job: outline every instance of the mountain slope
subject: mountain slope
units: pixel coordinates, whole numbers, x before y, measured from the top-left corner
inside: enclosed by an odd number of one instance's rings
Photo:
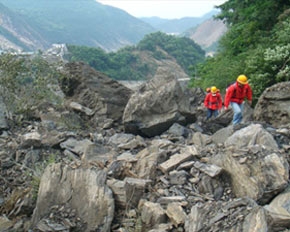
[[[153,26],[155,28],[165,33],[174,34],[179,34],[183,33],[189,29],[194,27],[211,18],[219,12],[218,10],[212,10],[206,14],[201,17],[185,17],[178,19],[164,19],[157,17],[145,17],[139,18]]]
[[[21,15],[16,14],[0,3],[0,49],[3,50],[23,50],[21,49],[30,50],[36,47],[41,49],[48,45],[47,41],[35,30],[33,29]]]
[[[101,4],[93,0],[84,0],[80,1],[74,0],[13,0],[1,0],[1,3],[20,16],[38,33],[44,37],[47,41],[42,47],[48,48],[51,44],[58,43],[63,43],[96,47],[100,47],[105,50],[116,50],[121,47],[137,43],[146,34],[156,31],[152,26],[130,15],[124,11],[119,9]],[[39,49],[39,45],[35,45],[35,49]],[[5,15],[5,12],[0,13]]]
[[[198,44],[205,50],[209,52],[211,52],[216,49],[214,48],[213,47],[221,37],[227,30],[227,28],[225,24],[220,20],[216,20],[212,18],[210,18],[199,25],[186,31],[183,35],[190,38],[196,42]]]

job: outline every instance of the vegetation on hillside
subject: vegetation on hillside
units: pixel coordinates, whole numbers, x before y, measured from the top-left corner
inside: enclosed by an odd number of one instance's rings
[[[7,53],[0,56],[0,97],[6,108],[6,114],[10,119],[14,116],[18,114],[29,116],[38,103],[43,101],[52,103],[53,104],[61,104],[61,98],[58,96],[56,87],[59,79],[64,76],[57,70],[56,66],[50,64],[40,56],[33,57],[13,55]]]
[[[204,61],[205,53],[200,46],[188,38],[182,37],[178,37],[160,32],[156,32],[145,36],[139,43],[137,46],[126,47],[116,52],[107,53],[101,49],[81,46],[68,45],[69,55],[67,58],[70,61],[82,61],[99,71],[103,72],[112,78],[118,80],[144,80],[148,75],[155,72],[156,67],[148,65],[148,62],[142,59],[141,53],[144,52],[150,53],[151,57],[157,60],[171,59],[173,58],[184,70],[188,75],[190,72],[190,67]]]
[[[243,0],[229,0],[218,7],[222,11],[217,17],[225,21],[229,28],[228,32],[224,35],[220,42],[217,54],[213,57],[207,58],[205,62],[199,65],[197,69],[199,78],[192,78],[191,83],[192,86],[200,86],[204,88],[215,85],[224,90],[228,84],[234,81],[238,75],[242,73],[248,76],[251,85],[254,91],[254,96],[256,100],[266,88],[278,82],[287,81],[290,79],[290,39],[289,35],[290,29],[290,2],[279,0],[254,0],[250,2]]]

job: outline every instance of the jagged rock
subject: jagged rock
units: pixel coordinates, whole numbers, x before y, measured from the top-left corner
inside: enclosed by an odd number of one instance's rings
[[[108,181],[107,179],[107,184],[111,189],[113,191],[116,207],[119,209],[126,209],[127,205],[127,201],[125,187],[125,182],[121,180],[113,179],[109,179]]]
[[[278,83],[266,89],[260,97],[256,105],[254,112],[254,119],[260,121],[268,123],[276,127],[285,124],[289,123],[290,119],[290,81],[286,82]]]
[[[290,207],[289,209],[290,201],[289,203],[290,197],[290,187],[288,187],[285,191],[281,193],[272,200],[269,205],[265,205],[264,207],[265,209],[268,213],[271,219],[271,224],[273,232],[274,231],[278,231],[290,227]]]
[[[268,221],[268,219],[265,211],[262,207],[258,206],[259,207],[254,207],[251,212],[247,215],[243,224],[243,232],[251,231],[256,232],[266,232],[271,231],[268,225],[270,224]]]
[[[262,149],[238,151],[240,150],[228,150],[212,159],[215,162],[223,168],[230,175],[232,188],[234,193],[237,197],[243,197],[248,196],[262,204],[268,203],[274,195],[284,190],[287,185],[289,174],[289,166],[284,156],[276,152],[270,150],[266,150],[261,148]],[[242,163],[240,161],[242,157],[247,157],[247,161]]]
[[[228,232],[232,231],[236,232],[241,231],[245,232],[253,230],[243,230],[244,217],[250,213],[252,208],[257,207],[257,204],[253,200],[249,199],[244,199],[236,199],[235,201],[222,203],[223,202],[215,202],[202,204],[202,203],[197,204],[191,208],[191,211],[187,218],[185,222],[185,231],[188,232],[198,231],[202,232],[215,231],[221,231]],[[252,227],[255,228],[255,225]]]
[[[151,182],[152,181],[148,180],[133,178],[126,178],[124,179],[125,185],[126,199],[128,207],[135,208],[133,207],[137,207],[138,204],[140,199],[144,196],[145,191],[148,187],[148,186]]]
[[[155,227],[147,232],[168,232],[172,231],[173,227],[171,223],[166,223],[168,224],[162,223],[164,224],[160,224],[153,226]]]
[[[59,205],[69,205],[71,209],[75,209],[78,217],[83,220],[85,224],[83,226],[82,231],[93,231],[97,230],[102,231],[110,231],[110,227],[114,216],[114,199],[111,190],[106,185],[106,173],[101,170],[97,170],[93,168],[85,168],[73,169],[67,166],[63,166],[60,164],[55,164],[47,167],[41,179],[36,207],[32,219],[32,227],[37,227],[38,223],[45,217],[48,217],[52,206]]]
[[[174,170],[170,172],[169,173],[170,184],[174,185],[175,184],[180,184],[182,185],[186,183],[189,176],[187,172],[183,170],[179,171]]]
[[[233,133],[234,132],[233,127],[231,124],[230,126],[228,126],[217,131],[213,134],[211,138],[212,138],[212,141],[216,144],[220,144],[225,142]]]
[[[176,227],[181,224],[183,225],[185,222],[187,216],[182,207],[180,203],[176,202],[172,202],[174,203],[169,203],[166,209],[166,214],[169,218],[173,225]]]
[[[167,133],[171,134],[172,135],[185,137],[186,138],[188,136],[189,132],[187,128],[177,123],[175,123],[168,129]]]
[[[67,76],[67,78],[62,79],[61,86],[62,91],[64,92],[69,102],[72,101],[82,105],[90,110],[89,116],[93,111],[94,113],[93,119],[90,120],[95,123],[98,122],[101,126],[104,122],[105,118],[110,118],[116,121],[121,121],[125,107],[133,90],[127,88],[118,82],[99,72],[87,65],[81,62],[65,63],[64,72]]]
[[[200,96],[201,92],[196,91],[195,96],[194,103],[190,102],[190,99],[184,93],[177,79],[173,74],[169,73],[164,69],[158,69],[155,77],[133,94],[129,100],[124,112],[123,119],[124,128],[126,132],[140,135],[150,137],[161,134],[167,130],[175,123],[185,124],[194,122],[197,118],[195,106],[203,100]]]
[[[93,147],[94,143],[93,142],[87,139],[86,139],[79,141],[73,138],[69,138],[69,139],[61,143],[60,146],[62,149],[66,149],[72,152],[80,157],[84,154],[88,147],[92,145]]]
[[[10,229],[10,232],[13,228],[14,224],[14,222],[10,220],[6,217],[5,216],[1,216],[0,219],[0,231],[6,231],[8,232]]]
[[[165,211],[161,206],[160,204],[146,201],[142,203],[141,211],[141,215],[142,221],[146,226],[147,229],[152,228],[154,225],[164,223],[166,222],[166,216]]]
[[[134,168],[136,174],[141,178],[154,180],[156,176],[158,165],[159,164],[164,161],[167,160],[167,154],[164,150],[160,150],[158,146],[157,146],[152,145],[140,151],[136,156],[137,160],[138,159]]]
[[[237,149],[241,149],[256,145],[256,144],[262,146],[275,150],[278,150],[278,146],[272,135],[265,130],[260,124],[252,124],[247,127],[239,130],[237,131],[232,135],[226,139],[225,144],[226,147],[233,146]]]
[[[69,106],[74,110],[85,113],[86,115],[91,116],[94,114],[93,110],[90,109],[80,104],[75,102],[71,102]]]
[[[170,158],[166,161],[160,164],[159,166],[160,170],[164,173],[166,173],[170,171],[176,167],[183,162],[188,161],[193,159],[194,155],[198,154],[197,153],[197,150],[195,150],[194,153],[189,153],[191,152],[185,153],[187,152],[181,153],[180,153],[170,156]]]
[[[214,177],[218,175],[222,172],[222,168],[219,167],[215,165],[207,164],[196,161],[194,164],[194,167],[205,173],[211,177]]]
[[[200,147],[204,147],[209,144],[210,144],[212,140],[210,136],[203,134],[200,132],[195,132],[197,133],[193,133],[193,134],[190,140],[189,139],[190,144],[193,144]]]
[[[41,135],[37,132],[29,132],[31,133],[24,134],[22,137],[22,145],[20,145],[24,148],[33,147],[40,147],[41,145]]]
[[[108,142],[108,144],[113,144],[122,149],[130,150],[138,148],[145,147],[146,145],[146,144],[143,138],[139,136],[135,136],[131,134],[121,133],[117,133],[111,137],[110,138]]]

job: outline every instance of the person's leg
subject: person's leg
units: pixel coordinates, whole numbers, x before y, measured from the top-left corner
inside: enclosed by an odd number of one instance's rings
[[[214,110],[213,113],[214,117],[216,118],[218,115],[218,110]]]
[[[234,102],[232,102],[230,103],[234,113],[233,119],[232,123],[233,121],[233,125],[239,124],[242,120],[242,116],[243,104],[239,104]]]
[[[207,111],[207,115],[206,119],[207,121],[210,117],[211,119],[212,114],[211,109],[208,108]]]

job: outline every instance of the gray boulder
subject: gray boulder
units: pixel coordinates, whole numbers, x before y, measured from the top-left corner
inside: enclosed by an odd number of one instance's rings
[[[70,63],[67,63],[64,68],[64,72],[67,78],[63,78],[61,84],[61,88],[65,95],[69,105],[73,102],[82,105],[90,114],[94,121],[101,125],[105,123],[105,118],[110,118],[116,121],[121,121],[124,109],[132,92],[130,89],[100,72],[81,62],[74,62]],[[84,117],[89,116],[84,113]]]
[[[55,206],[59,205],[65,208],[66,210],[73,209],[75,213],[86,226],[80,229],[85,232],[92,231],[110,231],[110,228],[114,215],[115,206],[112,192],[106,184],[106,173],[102,170],[98,170],[94,168],[82,168],[74,169],[66,165],[56,164],[47,167],[41,179],[36,207],[33,214],[32,223],[33,228],[43,227],[43,223],[42,219],[51,216],[51,211]]]
[[[276,127],[289,123],[290,119],[290,82],[284,82],[282,83],[278,83],[266,89],[263,93],[259,99],[254,111],[254,119],[260,121],[268,123]]]
[[[182,125],[196,121],[197,117],[197,107],[203,100],[204,94],[202,90],[196,88],[190,95],[183,90],[177,78],[165,69],[159,68],[154,78],[145,84],[136,92],[132,95],[126,106],[123,116],[123,123],[126,132],[140,135],[150,137],[161,134],[170,128],[174,123],[178,123]]]

